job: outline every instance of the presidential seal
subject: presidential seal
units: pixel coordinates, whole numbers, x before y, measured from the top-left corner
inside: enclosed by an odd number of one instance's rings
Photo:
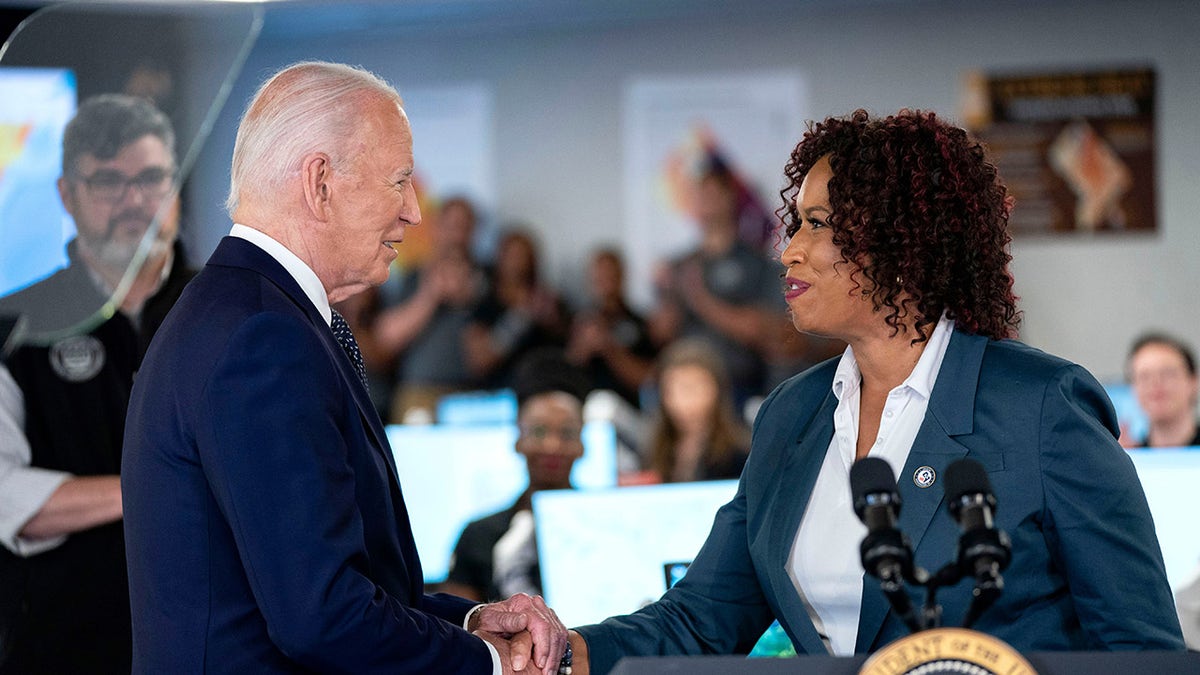
[[[96,376],[105,364],[106,353],[103,344],[96,338],[90,335],[81,335],[64,339],[53,344],[49,350],[49,361],[54,372],[64,380],[75,383],[84,382]]]
[[[863,675],[1036,675],[1036,671],[1017,651],[1003,641],[986,634],[962,628],[939,628],[916,633],[896,641],[872,655],[858,672]]]

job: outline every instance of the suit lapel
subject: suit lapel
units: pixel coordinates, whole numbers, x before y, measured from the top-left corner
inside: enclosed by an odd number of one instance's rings
[[[768,559],[781,563],[772,566],[773,585],[780,591],[775,594],[781,610],[780,622],[790,631],[793,640],[808,654],[824,654],[828,653],[788,572],[787,564],[793,544],[833,434],[833,412],[837,404],[837,400],[830,390],[810,424],[803,430],[792,428],[783,442],[794,445],[794,449],[789,453],[777,486],[777,502],[782,512],[777,524],[780,529],[769,545],[773,548]]]
[[[948,560],[953,551],[953,542],[925,540],[925,535],[944,498],[942,479],[946,466],[967,454],[967,448],[952,438],[971,433],[973,427],[974,403],[986,338],[960,333],[956,329],[952,335],[934,387],[926,414],[905,464],[898,477],[898,490],[903,501],[897,524],[899,529],[910,537],[914,552],[923,547],[936,549],[938,559]],[[856,652],[866,652],[875,641],[890,608],[876,581],[865,575]],[[915,475],[923,467],[931,467],[936,473],[934,484],[924,488],[917,486]]]
[[[362,420],[373,437],[375,449],[383,455],[398,490],[397,471],[383,427],[374,406],[348,358],[320,313],[287,270],[269,254],[254,244],[238,237],[226,236],[220,242],[208,261],[208,265],[239,267],[252,270],[264,276],[292,301],[309,320],[322,341],[331,359],[335,362],[351,391]]]

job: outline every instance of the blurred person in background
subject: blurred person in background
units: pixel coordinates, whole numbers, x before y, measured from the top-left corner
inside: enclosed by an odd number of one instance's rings
[[[1196,406],[1200,384],[1193,351],[1180,340],[1164,334],[1153,333],[1142,336],[1134,342],[1127,360],[1127,376],[1139,405],[1147,418],[1149,427],[1145,438],[1124,438],[1126,447],[1167,447],[1200,446],[1200,426],[1197,422]]]
[[[402,422],[410,409],[435,410],[438,399],[447,394],[476,388],[479,382],[468,369],[462,337],[477,305],[487,293],[487,276],[472,253],[477,221],[476,209],[466,197],[454,196],[442,202],[432,232],[432,250],[424,263],[394,283],[385,283],[375,294],[375,309],[362,320],[365,337],[359,341],[367,367],[382,374],[389,392],[385,416],[393,423]]]
[[[0,300],[0,313],[25,313],[31,333],[60,333],[49,345],[29,344],[17,348],[0,367],[0,588],[0,671],[16,673],[128,672],[131,664],[131,630],[119,477],[126,412],[134,377],[153,335],[193,274],[177,241],[179,206],[175,193],[175,136],[168,118],[145,99],[109,93],[85,100],[65,130],[59,194],[76,227],[76,237],[66,245],[70,265],[47,278]],[[115,295],[154,219],[162,218],[147,256],[123,297]],[[110,298],[119,304],[110,315],[99,315]]]
[[[766,336],[774,335],[773,324],[787,324],[779,298],[778,267],[739,238],[735,178],[725,164],[713,163],[699,179],[695,206],[701,241],[696,249],[674,260],[655,273],[660,302],[648,318],[650,333],[656,345],[663,347],[682,336],[708,340],[718,352],[730,375],[735,401],[739,405],[750,397],[764,393]]]
[[[577,313],[572,324],[566,350],[567,359],[588,374],[593,388],[613,390],[634,409],[640,406],[640,389],[652,373],[656,351],[647,331],[645,320],[628,305],[625,298],[625,271],[623,258],[616,248],[601,248],[592,254],[589,265],[589,279],[590,305]]]
[[[539,596],[541,587],[532,513],[532,495],[539,490],[571,489],[570,475],[576,461],[582,457],[583,401],[589,389],[584,374],[564,360],[559,351],[552,348],[531,352],[517,365],[514,387],[518,402],[518,435],[514,450],[524,458],[528,474],[528,487],[511,507],[472,522],[465,527],[455,548],[447,581],[442,588],[450,593],[481,601],[502,598],[520,592]]]
[[[513,368],[525,354],[542,347],[561,347],[565,345],[569,323],[568,312],[558,293],[542,281],[539,251],[534,234],[522,228],[512,228],[502,234],[498,243],[493,271],[488,293],[476,308],[462,336],[466,364],[471,374],[482,387],[493,389],[512,387]]]
[[[675,342],[664,350],[658,359],[656,384],[658,403],[650,428],[649,441],[644,455],[650,469],[665,483],[738,478],[746,461],[750,443],[749,431],[734,408],[728,377],[720,357],[709,344],[701,340],[685,340]]]

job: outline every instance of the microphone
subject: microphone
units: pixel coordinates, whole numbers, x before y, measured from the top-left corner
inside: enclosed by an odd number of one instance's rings
[[[985,469],[977,461],[963,458],[952,463],[945,470],[945,488],[950,512],[960,527],[957,564],[961,574],[975,577],[973,597],[963,624],[968,629],[999,596],[1003,589],[1002,573],[1011,560],[1011,541],[1007,534],[995,528],[994,519],[996,501]]]
[[[859,519],[868,527],[868,533],[860,545],[860,558],[866,572],[880,580],[881,588],[892,607],[912,632],[918,632],[922,628],[913,612],[911,600],[904,587],[904,580],[923,585],[926,576],[923,570],[914,569],[910,540],[895,526],[901,503],[894,475],[889,464],[880,458],[867,457],[857,461],[851,466],[850,479],[854,510]]]

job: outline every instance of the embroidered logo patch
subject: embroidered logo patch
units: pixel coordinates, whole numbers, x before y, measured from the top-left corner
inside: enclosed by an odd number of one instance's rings
[[[49,349],[49,361],[54,372],[65,381],[78,383],[86,381],[97,375],[104,365],[106,356],[103,344],[96,338],[90,335],[69,337],[54,344]]]

